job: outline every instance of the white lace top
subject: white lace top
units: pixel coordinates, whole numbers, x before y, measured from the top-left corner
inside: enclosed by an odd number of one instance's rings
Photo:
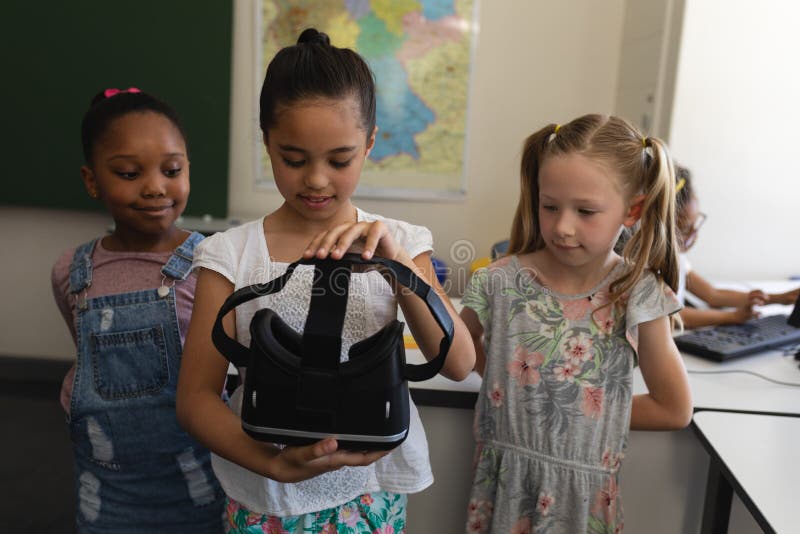
[[[214,471],[226,493],[251,511],[282,516],[296,515],[318,511],[345,503],[361,494],[380,490],[401,493],[412,493],[422,491],[433,482],[426,437],[416,407],[410,402],[410,425],[408,438],[394,451],[371,466],[363,467],[347,467],[298,483],[280,483],[256,474],[212,453]],[[263,228],[263,218],[206,238],[196,249],[193,266],[207,268],[219,273],[232,282],[236,289],[249,285],[268,281],[284,273],[289,264],[270,260]],[[347,352],[352,344],[375,333],[397,315],[397,303],[388,284],[377,271],[352,275],[342,337],[342,360],[347,359]],[[280,292],[253,300],[235,309],[237,341],[248,347],[250,342],[249,325],[254,312],[266,307],[275,309],[286,323],[297,331],[302,333],[309,306],[313,267],[300,265]],[[426,228],[364,212],[358,209],[358,221],[380,220],[386,224],[396,240],[413,257],[432,250],[432,234]],[[237,414],[241,414],[241,386],[231,398],[230,406]]]

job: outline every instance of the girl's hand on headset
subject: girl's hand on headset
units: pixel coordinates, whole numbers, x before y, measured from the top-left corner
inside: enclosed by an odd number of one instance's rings
[[[369,259],[376,255],[393,260],[402,261],[401,255],[405,251],[395,240],[384,223],[380,221],[367,222],[366,221],[346,223],[317,234],[309,244],[303,255],[307,259],[315,256],[321,260],[329,256],[334,259],[341,259],[346,252],[359,252],[364,259]]]
[[[309,479],[324,473],[337,470],[345,466],[368,466],[391,452],[390,450],[361,452],[338,450],[338,442],[333,438],[327,438],[321,441],[305,446],[290,446],[280,449],[269,446],[274,453],[266,476],[277,481],[287,483],[296,482]]]

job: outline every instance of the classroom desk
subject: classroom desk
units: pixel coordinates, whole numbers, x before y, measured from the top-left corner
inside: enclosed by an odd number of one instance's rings
[[[797,498],[794,492],[800,476],[800,418],[780,416],[702,411],[695,414],[692,423],[694,431],[711,457],[702,526],[702,533],[727,532],[733,490],[738,495],[764,532],[790,533],[800,531],[796,510]]]
[[[714,362],[686,354],[682,355],[689,374],[689,379],[695,410],[710,410],[745,413],[800,416],[800,370],[797,362],[792,355],[785,355],[781,350],[771,350],[724,362]],[[641,380],[641,375],[637,373],[634,380]],[[784,384],[772,382],[764,378],[769,378]]]
[[[792,354],[781,349],[773,349],[723,362],[712,361],[686,353],[682,354],[689,376],[689,380],[695,410],[713,410],[731,412],[786,415],[800,415],[800,370]],[[743,291],[759,288],[771,293],[781,292],[798,286],[798,281],[756,281],[736,284],[719,284],[719,286]],[[793,306],[782,305],[770,305],[759,308],[761,315],[790,314]],[[634,374],[634,393],[647,392],[640,373]]]

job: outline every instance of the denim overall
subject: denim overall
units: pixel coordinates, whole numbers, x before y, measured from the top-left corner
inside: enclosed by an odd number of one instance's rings
[[[157,289],[86,298],[85,292],[92,280],[92,255],[96,240],[77,248],[70,269],[70,290],[77,299],[77,336],[78,358],[71,402],[70,428],[75,454],[78,532],[83,533],[173,533],[218,533],[222,531],[223,493],[212,471],[209,452],[179,427],[175,412],[175,393],[182,351],[174,286],[162,297]],[[194,232],[172,255],[161,270],[166,280],[183,281],[190,274],[194,247],[204,237]]]

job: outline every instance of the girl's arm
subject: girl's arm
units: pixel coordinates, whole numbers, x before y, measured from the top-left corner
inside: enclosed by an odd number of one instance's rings
[[[337,442],[331,438],[303,447],[287,447],[282,449],[253,439],[242,430],[240,418],[227,407],[220,397],[227,372],[228,362],[216,349],[211,340],[211,331],[218,311],[225,300],[233,291],[233,285],[219,273],[202,268],[198,276],[193,312],[184,348],[177,389],[176,409],[178,421],[184,429],[215,453],[260,475],[282,482],[297,482],[345,466],[368,465],[389,452],[363,453],[336,450]],[[223,319],[226,333],[235,337],[235,321],[233,313]]]
[[[476,347],[472,337],[438,282],[429,253],[422,253],[409,262],[410,258],[404,249],[398,259],[433,288],[444,304],[454,324],[454,334],[452,343],[443,367],[440,373],[451,380],[459,381],[464,380],[475,367],[476,359]],[[425,303],[415,295],[401,287],[397,292],[398,301],[411,331],[425,357],[430,360],[437,355],[443,334]]]
[[[649,392],[645,394],[635,395],[633,401],[630,427],[635,430],[671,430],[683,428],[689,424],[692,416],[692,400],[686,371],[680,354],[672,339],[668,317],[665,316],[639,325],[639,366]]]
[[[700,309],[685,307],[679,312],[682,321],[685,328],[690,329],[706,326],[728,324],[735,324],[742,323],[759,315],[750,305],[745,305],[732,310],[708,309]]]
[[[51,273],[51,287],[55,302],[66,324],[74,342],[77,346],[77,338],[75,328],[75,320],[71,304],[74,300],[74,296],[69,292],[69,268],[74,252],[74,248],[61,255],[53,267]],[[69,369],[62,381],[59,397],[60,404],[66,413],[70,414],[71,399],[77,362],[77,360]]]
[[[687,290],[701,299],[713,308],[730,307],[740,308],[745,306],[760,305],[765,303],[766,299],[766,294],[759,290],[748,292],[724,289],[718,289],[696,272],[692,270],[687,274],[686,281],[686,286]]]
[[[483,335],[483,328],[476,312],[472,309],[468,307],[463,307],[460,316],[466,327],[469,333],[473,343],[476,355],[476,360],[474,369],[482,378],[484,373],[486,362],[486,357],[483,345],[484,338]]]
[[[454,337],[444,365],[439,373],[448,378],[458,381],[465,379],[475,366],[475,351],[472,339],[449,299],[437,281],[429,253],[423,253],[413,258],[395,241],[386,225],[380,221],[368,222],[361,222],[344,224],[317,235],[308,246],[304,256],[309,258],[315,255],[322,259],[329,255],[335,259],[340,259],[356,241],[363,241],[362,258],[367,259],[377,255],[400,262],[433,288],[444,304],[454,324]],[[443,334],[424,302],[414,294],[401,288],[396,288],[397,298],[409,327],[420,349],[427,359],[431,359],[437,355]]]
[[[61,405],[66,414],[70,414],[71,404],[71,399],[73,390],[75,373],[77,364],[74,362],[62,380],[59,398]]]
[[[701,276],[693,271],[688,272],[686,282],[688,290],[713,307],[741,307],[767,304],[772,303],[789,305],[794,304],[800,294],[800,287],[781,293],[772,293],[768,294],[758,289],[747,292],[721,289],[716,288]]]
[[[767,303],[773,303],[791,305],[795,303],[800,295],[800,288],[797,288],[783,293],[775,294],[769,294],[767,299]]]

